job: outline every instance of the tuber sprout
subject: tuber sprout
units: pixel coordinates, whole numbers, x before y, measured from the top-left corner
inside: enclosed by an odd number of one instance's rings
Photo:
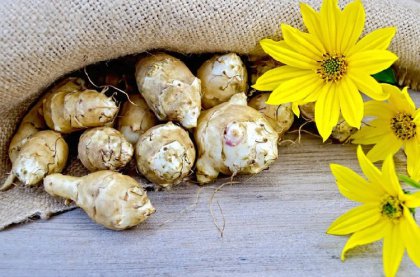
[[[118,129],[130,143],[135,144],[138,140],[139,136],[155,125],[157,125],[158,121],[153,112],[149,108],[147,104],[141,95],[137,94],[138,95],[130,95],[130,101],[125,102],[122,106],[118,121]]]
[[[227,101],[236,93],[246,92],[247,88],[247,82],[248,80],[246,68],[241,59],[237,54],[233,53],[222,55],[217,55],[203,63],[197,72],[197,77],[201,80],[202,90],[202,106],[206,109],[210,108]]]
[[[188,132],[170,122],[169,123],[158,125],[150,129],[141,135],[136,145],[136,157],[138,170],[150,181],[162,187],[168,187],[180,183],[190,172],[195,160],[195,150],[194,145],[190,138]]]
[[[251,107],[257,110],[264,115],[264,116],[278,134],[280,139],[290,128],[294,121],[294,115],[292,109],[292,103],[287,103],[279,105],[270,105],[266,104],[267,99],[268,100],[270,93],[262,93],[251,98],[248,104]]]
[[[82,177],[77,177],[67,176],[60,174],[51,174],[44,179],[44,188],[51,196],[59,196],[73,201],[88,214],[89,217],[97,223],[114,230],[123,230],[137,225],[147,219],[155,210],[142,187],[138,184],[136,180],[128,176],[112,171],[105,170],[94,172]]]
[[[81,91],[70,92],[66,91],[58,91],[48,96],[43,103],[44,118],[49,128],[62,133],[69,133],[86,128],[104,126],[113,122],[114,119],[118,112],[118,107],[112,98],[108,97],[104,94],[94,90],[85,90]]]
[[[133,147],[118,130],[108,127],[97,127],[85,131],[80,137],[78,147],[78,156],[83,165],[91,172],[108,169],[109,170],[118,170],[125,166],[131,159],[134,151]]]
[[[263,115],[254,109],[247,106],[246,97],[244,93],[234,95],[229,102],[224,103],[205,111],[200,115],[197,127],[194,134],[198,149],[197,172],[197,180],[201,183],[207,183],[215,180],[220,172],[226,175],[234,174],[255,174],[269,167],[278,158],[278,151],[277,146],[278,134]]]
[[[187,129],[196,127],[197,121],[201,108],[201,89],[200,80],[194,76],[188,68],[182,61],[164,53],[159,53],[141,59],[136,65],[136,79],[139,90],[150,108],[160,120],[170,121],[174,121],[178,122]]]
[[[16,177],[25,185],[30,186],[38,184],[48,174],[60,172],[63,170],[68,158],[68,145],[62,137],[61,134],[50,130],[44,130],[36,133],[28,138],[21,148],[18,154],[12,164],[12,171],[0,190],[4,190],[10,187],[13,183],[14,178]]]

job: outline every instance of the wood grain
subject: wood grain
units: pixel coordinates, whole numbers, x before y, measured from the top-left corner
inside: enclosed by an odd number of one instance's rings
[[[109,231],[95,224],[79,209],[56,216],[49,220],[39,220],[29,224],[12,227],[0,233],[0,276],[115,276],[119,275],[210,276],[219,275],[278,276],[382,276],[382,246],[380,242],[354,249],[348,253],[348,258],[343,264],[338,257],[348,237],[326,235],[325,231],[334,219],[356,204],[347,200],[339,194],[329,168],[329,163],[339,163],[359,171],[354,145],[321,144],[320,139],[305,134],[300,144],[280,147],[280,159],[269,169],[256,176],[234,178],[242,184],[226,185],[215,196],[212,207],[218,224],[222,224],[222,217],[217,202],[221,207],[225,221],[223,238],[214,224],[209,205],[214,189],[229,179],[224,179],[215,184],[202,188],[192,184],[184,184],[170,191],[148,193],[158,212],[138,228],[122,232]],[[399,276],[420,276],[420,270],[405,256],[399,269]],[[401,153],[395,157],[397,168],[402,173],[405,169],[405,158]]]

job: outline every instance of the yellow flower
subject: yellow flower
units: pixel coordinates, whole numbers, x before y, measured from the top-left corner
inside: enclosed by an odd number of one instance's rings
[[[281,27],[284,40],[279,42],[268,39],[264,39],[260,41],[263,50],[276,60],[286,65],[268,71],[259,78],[253,87],[258,90],[272,91],[267,103],[275,105],[290,102],[308,103],[316,101],[315,112],[315,121],[319,132],[325,141],[329,136],[333,128],[339,120],[340,110],[344,118],[351,126],[359,128],[363,117],[363,100],[360,94],[359,90],[374,100],[384,100],[388,97],[382,90],[379,84],[371,75],[379,72],[387,68],[397,60],[397,56],[391,52],[386,50],[396,32],[394,27],[383,28],[373,31],[358,41],[364,27],[365,15],[362,3],[357,0],[349,4],[341,11],[338,6],[337,0],[324,0],[319,13],[306,4],[301,4],[301,11],[304,23],[308,30],[308,34],[283,23]]]
[[[357,154],[360,166],[367,179],[363,178],[347,167],[336,164],[331,164],[331,170],[336,179],[337,185],[342,195],[351,200],[362,203],[362,205],[352,209],[334,221],[327,231],[328,234],[339,235],[352,234],[342,252],[341,257],[343,261],[348,250],[357,246],[374,242],[383,238],[383,260],[384,272],[386,276],[394,276],[397,271],[406,248],[408,255],[419,268],[420,266],[420,230],[411,213],[410,208],[420,207],[420,192],[413,194],[404,194],[396,175],[392,156],[388,156],[383,163],[382,171],[375,167],[365,155],[359,145]]]
[[[407,156],[407,173],[416,181],[420,181],[420,109],[416,109],[414,102],[410,97],[405,87],[401,92],[397,87],[386,84],[382,85],[384,91],[390,94],[390,98],[385,102],[369,101],[365,103],[365,114],[369,116],[374,116],[375,118],[353,135],[353,143],[358,144],[376,144],[368,153],[367,156],[372,162],[383,160],[389,155],[394,155],[402,146]]]

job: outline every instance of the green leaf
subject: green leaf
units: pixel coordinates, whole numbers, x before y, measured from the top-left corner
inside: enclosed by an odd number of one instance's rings
[[[415,188],[420,189],[420,183],[419,183],[415,181],[409,177],[405,175],[401,174],[398,174],[398,176],[399,180]]]
[[[371,76],[374,77],[378,82],[383,83],[387,83],[393,85],[397,85],[397,82],[395,74],[392,68],[390,66],[389,68],[382,71]]]

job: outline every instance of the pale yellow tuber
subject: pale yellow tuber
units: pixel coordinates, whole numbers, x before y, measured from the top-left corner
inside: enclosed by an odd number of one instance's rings
[[[187,129],[195,127],[197,123],[197,119],[200,113],[201,107],[201,89],[200,80],[194,76],[188,68],[182,61],[164,53],[158,53],[141,59],[136,65],[136,79],[139,91],[146,101],[151,110],[155,113],[159,120],[172,121],[178,122]]]
[[[357,129],[351,126],[340,116],[340,118],[337,124],[333,129],[331,134],[330,137],[331,138],[341,143],[347,142],[352,134],[355,133]],[[314,102],[310,102],[299,106],[300,111],[304,119],[308,121],[315,122],[315,104]]]
[[[12,162],[16,159],[23,145],[29,137],[33,135],[41,130],[47,129],[46,123],[44,119],[42,108],[43,102],[46,97],[52,93],[59,91],[64,91],[69,92],[76,91],[80,90],[84,88],[84,81],[79,78],[67,78],[51,88],[30,110],[21,121],[20,125],[12,139],[9,146],[9,157]]]
[[[147,104],[141,95],[137,94],[138,95],[130,95],[130,101],[125,102],[122,106],[118,119],[118,129],[124,136],[129,142],[135,145],[138,140],[139,136],[145,132],[152,127],[158,124],[158,120],[153,113],[149,108]]]
[[[266,104],[267,99],[268,100],[270,93],[263,93],[252,97],[248,104],[251,107],[257,110],[264,115],[264,116],[278,134],[280,139],[289,129],[292,125],[294,121],[294,115],[292,109],[292,103],[287,103],[279,105],[270,105]]]
[[[168,187],[180,183],[190,172],[194,163],[196,155],[194,145],[190,138],[188,132],[170,122],[169,123],[158,125],[150,129],[141,135],[136,145],[136,157],[138,170],[150,181],[162,187]]]
[[[198,150],[198,158],[196,166],[197,170],[197,180],[201,183],[207,183],[213,181],[221,173],[226,175],[247,174],[251,174],[258,173],[267,168],[277,159],[278,155],[277,143],[278,137],[277,133],[263,115],[256,110],[247,106],[246,98],[245,94],[236,94],[229,101],[202,112],[199,118],[197,127],[194,134]]]
[[[50,130],[44,130],[36,133],[28,138],[21,148],[17,156],[12,164],[12,171],[0,190],[4,190],[11,186],[15,177],[16,177],[25,185],[30,186],[38,184],[47,175],[53,173],[61,172],[65,166],[68,156],[68,146],[61,134]]]
[[[80,137],[78,145],[78,157],[84,166],[91,172],[102,170],[118,170],[124,167],[132,158],[134,150],[132,144],[128,142],[122,134],[117,130],[110,127],[97,127],[85,131]]]
[[[47,176],[44,180],[44,188],[50,195],[63,197],[74,201],[76,205],[83,209],[91,219],[107,228],[115,230],[123,230],[137,225],[147,219],[155,210],[142,187],[138,184],[136,180],[128,176],[112,171],[105,170],[92,173],[82,177],[77,177],[67,176],[60,174],[54,174]]]
[[[62,133],[68,133],[92,127],[104,126],[114,121],[114,119],[118,112],[118,108],[114,100],[104,94],[94,90],[84,90],[82,91],[69,92],[67,91],[58,91],[48,96],[43,103],[44,118],[49,128]]]
[[[201,80],[202,90],[202,105],[206,110],[227,101],[236,93],[246,92],[247,88],[247,70],[240,57],[235,52],[223,55],[217,55],[206,61],[200,67],[197,72],[197,77]]]

